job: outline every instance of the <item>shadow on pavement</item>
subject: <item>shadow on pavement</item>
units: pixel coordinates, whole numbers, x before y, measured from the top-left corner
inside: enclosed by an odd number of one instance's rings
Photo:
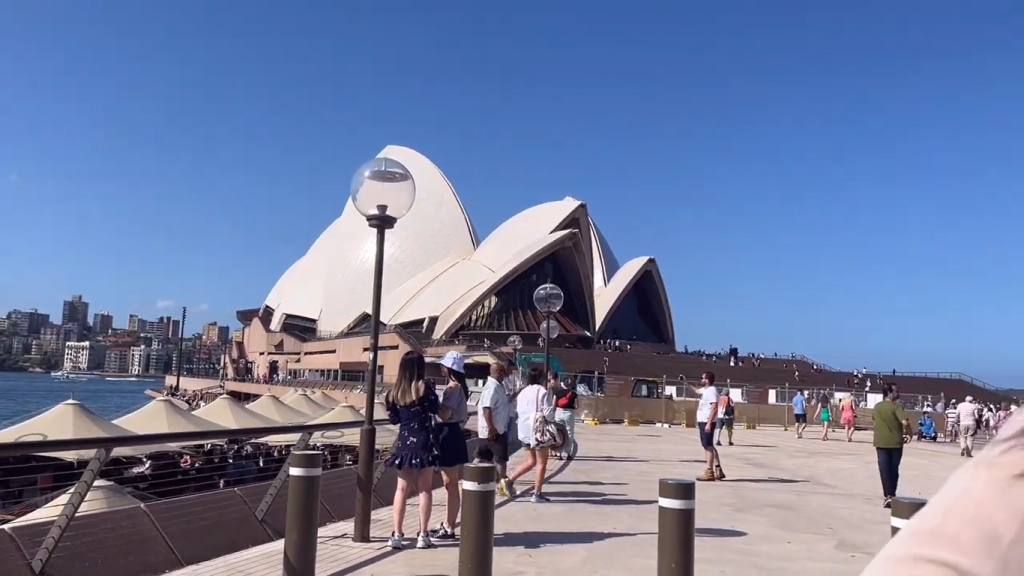
[[[788,484],[807,483],[807,480],[771,477],[766,478],[749,478],[727,479],[722,482],[729,483],[740,483],[763,484]]]
[[[632,463],[648,463],[648,460],[625,456],[577,456],[574,460],[594,462]]]
[[[528,531],[500,534],[496,534],[494,543],[495,547],[521,547],[527,549],[537,549],[547,546],[570,545],[586,545],[622,537],[629,537],[641,535],[656,535],[656,533],[636,533],[624,532],[620,533],[608,532],[551,532]]]
[[[695,532],[697,537],[722,538],[735,538],[747,536],[747,533],[743,531],[731,529],[709,528],[696,528]]]
[[[580,481],[546,481],[545,486],[558,485],[568,485],[591,486],[624,486],[628,483],[616,482],[590,481],[586,480],[582,480]]]

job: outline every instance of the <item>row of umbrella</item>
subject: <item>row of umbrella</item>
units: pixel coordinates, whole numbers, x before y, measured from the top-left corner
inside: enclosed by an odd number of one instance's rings
[[[340,424],[364,421],[364,415],[350,404],[341,403],[320,391],[320,398],[315,394],[294,390],[279,398],[274,395],[266,395],[246,407],[228,395],[223,395],[193,413],[169,397],[158,398],[135,411],[111,422],[101,417],[76,400],[68,400],[33,418],[0,431],[0,442],[132,436],[138,434],[181,432],[228,431],[243,428],[277,427],[286,424]],[[360,433],[358,429],[328,430],[314,433],[311,444],[358,444]],[[168,444],[115,448],[112,456],[131,456],[163,451],[175,451],[179,449]],[[390,446],[397,435],[397,428],[389,425],[378,425],[377,440],[379,446]],[[294,444],[301,436],[296,433],[268,436],[258,441],[278,445]],[[46,453],[44,455],[71,460],[92,458],[95,450]],[[378,402],[374,412],[378,418],[387,416],[382,402]]]

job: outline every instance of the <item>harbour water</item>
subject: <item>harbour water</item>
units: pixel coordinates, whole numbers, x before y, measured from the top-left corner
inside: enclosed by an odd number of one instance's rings
[[[150,400],[143,392],[148,388],[157,388],[163,384],[158,381],[107,381],[100,377],[83,380],[57,381],[47,374],[11,372],[0,372],[0,430],[29,417],[34,416],[65,400],[74,397],[94,412],[108,419],[113,419],[124,415],[145,404]]]

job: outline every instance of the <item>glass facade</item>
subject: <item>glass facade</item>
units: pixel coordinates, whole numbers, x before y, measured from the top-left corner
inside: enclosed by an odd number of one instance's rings
[[[587,294],[581,284],[582,280],[570,250],[566,249],[561,257],[557,252],[536,263],[478,305],[469,315],[459,332],[538,332],[543,316],[534,306],[533,293],[541,285],[550,282],[560,287],[565,295],[565,302],[557,316],[564,334],[581,333],[588,330]]]
[[[651,272],[644,272],[623,298],[598,337],[599,340],[616,339],[662,344],[668,344],[668,336],[661,320],[666,311],[661,310],[661,296]]]

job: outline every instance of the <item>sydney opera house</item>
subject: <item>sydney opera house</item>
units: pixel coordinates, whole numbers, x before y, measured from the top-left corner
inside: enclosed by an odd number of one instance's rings
[[[534,206],[512,216],[482,241],[452,185],[438,167],[415,150],[390,145],[379,154],[403,163],[416,180],[416,204],[386,237],[378,372],[386,378],[395,373],[400,355],[412,348],[431,354],[454,348],[486,355],[486,347],[504,346],[509,336],[517,333],[528,346],[537,342],[542,315],[534,308],[532,294],[538,286],[550,281],[564,290],[565,304],[556,315],[561,334],[550,344],[555,348],[588,349],[605,340],[639,341],[674,350],[675,338],[669,301],[655,258],[646,255],[620,263],[590,215],[585,202],[570,197]],[[244,329],[233,350],[232,377],[286,374],[294,377],[349,381],[360,380],[366,371],[376,233],[349,200],[341,214],[276,282],[261,307],[237,312]]]

